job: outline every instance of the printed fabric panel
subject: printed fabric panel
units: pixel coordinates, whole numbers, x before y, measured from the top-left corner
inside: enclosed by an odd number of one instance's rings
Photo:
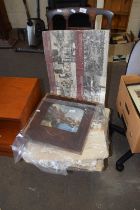
[[[104,104],[105,100],[106,85],[107,65],[108,56],[109,36],[109,30],[56,30],[58,31],[52,30],[54,31],[47,31],[43,32],[43,41],[45,57],[46,62],[51,94],[59,95],[93,102],[98,102]]]

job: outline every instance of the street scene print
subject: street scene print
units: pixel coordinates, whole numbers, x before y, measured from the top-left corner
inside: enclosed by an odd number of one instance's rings
[[[41,125],[44,126],[56,128],[70,132],[77,132],[82,119],[84,114],[84,112],[82,109],[74,107],[58,104],[52,104],[49,108],[44,118],[41,122]]]

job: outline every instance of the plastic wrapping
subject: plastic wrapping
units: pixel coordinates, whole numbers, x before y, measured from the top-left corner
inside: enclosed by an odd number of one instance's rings
[[[97,105],[95,113],[93,119],[91,123],[89,132],[87,136],[85,145],[82,154],[77,154],[49,144],[47,143],[42,143],[41,139],[35,140],[31,136],[27,135],[27,128],[19,133],[12,147],[14,154],[15,162],[17,162],[22,158],[27,162],[33,164],[42,170],[46,172],[61,174],[66,175],[68,170],[72,168],[74,170],[101,171],[104,165],[103,160],[108,157],[108,147],[106,139],[107,139],[107,132],[109,116],[109,109],[104,109],[102,105]],[[34,118],[36,114],[35,113],[29,123],[27,127],[28,127]],[[35,112],[40,112],[38,108]]]

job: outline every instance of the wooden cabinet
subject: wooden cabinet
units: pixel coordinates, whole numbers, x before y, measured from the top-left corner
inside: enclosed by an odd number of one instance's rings
[[[12,153],[11,146],[15,138],[18,133],[26,124],[31,114],[35,109],[37,105],[41,98],[41,94],[39,84],[39,80],[35,78],[26,78],[4,77],[0,77],[0,155],[8,155],[8,156],[12,155]]]
[[[126,31],[129,19],[129,17],[133,0],[104,0],[104,9],[111,10],[114,14],[113,20],[112,23],[112,31]],[[88,0],[88,5],[94,7],[96,7],[99,0]],[[106,21],[104,17],[103,21],[103,25],[106,26]]]
[[[126,31],[128,23],[130,13],[131,9],[132,3],[133,0],[104,0],[104,9],[106,9],[111,10],[114,14],[113,20],[112,23],[112,30],[117,31]]]
[[[88,7],[89,6],[96,7],[97,3],[97,0],[87,0]]]

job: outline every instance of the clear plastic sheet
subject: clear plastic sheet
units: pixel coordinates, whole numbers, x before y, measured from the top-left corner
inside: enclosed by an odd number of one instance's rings
[[[73,170],[99,171],[103,170],[104,164],[104,159],[108,157],[107,133],[109,116],[109,109],[106,109],[101,105],[96,106],[96,110],[90,128],[82,154],[78,154],[70,152],[58,147],[46,143],[42,143],[39,138],[38,141],[34,141],[34,139],[26,133],[27,129],[26,128],[18,134],[14,143],[12,146],[15,162],[17,162],[22,158],[27,162],[32,164],[36,166],[43,171],[51,173],[61,174],[66,175],[68,170],[72,169]],[[38,108],[35,112],[41,112]],[[29,123],[31,122],[35,114]]]

